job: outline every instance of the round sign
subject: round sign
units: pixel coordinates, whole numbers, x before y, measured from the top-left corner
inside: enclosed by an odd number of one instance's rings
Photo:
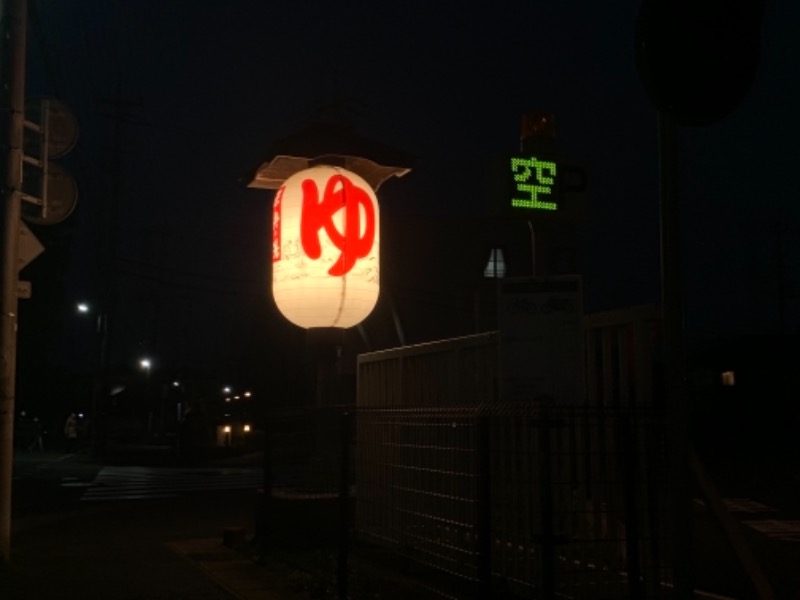
[[[78,127],[76,119],[67,106],[57,99],[49,98],[32,98],[25,101],[25,119],[46,128],[48,158],[59,158],[70,152],[74,147],[78,137]]]
[[[731,4],[718,0],[643,0],[636,24],[636,66],[646,92],[657,108],[670,114],[682,125],[699,126],[712,124],[728,116],[743,102],[755,78],[761,54],[761,16],[763,0],[750,0]]]
[[[61,222],[71,215],[76,205],[78,192],[76,183],[72,175],[62,167],[55,163],[50,163],[48,167],[47,190],[44,206],[23,202],[22,211],[22,216],[27,222],[37,225],[53,225]]]

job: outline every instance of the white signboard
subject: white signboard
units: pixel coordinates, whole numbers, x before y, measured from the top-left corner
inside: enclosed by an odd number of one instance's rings
[[[580,406],[584,403],[585,389],[584,335],[581,279],[577,276],[562,276],[543,279],[506,279],[502,285],[500,316],[500,399],[511,401],[534,401],[548,398],[556,405]]]

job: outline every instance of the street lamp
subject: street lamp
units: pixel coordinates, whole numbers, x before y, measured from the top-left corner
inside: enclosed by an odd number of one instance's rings
[[[376,191],[388,177],[405,175],[411,169],[379,165],[365,158],[349,155],[326,154],[311,158],[280,155],[261,165],[249,187],[276,190],[273,206],[272,262],[273,266],[272,291],[276,306],[287,320],[305,329],[332,328],[346,329],[357,325],[369,315],[377,302],[379,290],[379,219]]]
[[[308,331],[321,347],[326,342],[310,332],[323,332],[323,337],[339,337],[346,329],[358,326],[369,316],[377,302],[379,293],[379,213],[376,193],[380,185],[391,176],[401,177],[409,172],[410,168],[384,166],[348,152],[360,148],[378,150],[373,144],[334,127],[333,136],[322,137],[323,126],[298,137],[295,141],[308,150],[331,144],[336,154],[317,154],[315,158],[302,157],[293,152],[279,155],[260,166],[248,187],[276,190],[272,208],[272,294],[276,307],[289,322]],[[339,597],[344,597],[346,589],[346,555],[347,535],[342,536],[340,548],[338,576]],[[324,365],[326,351],[317,347],[317,399],[324,387],[320,379],[329,368]],[[267,430],[265,460],[265,498],[270,498],[269,432]],[[342,493],[343,514],[347,513],[347,493]],[[340,531],[347,532],[348,526],[344,518]],[[342,481],[347,482],[346,465],[343,469]],[[343,451],[342,464],[347,465],[347,455]]]

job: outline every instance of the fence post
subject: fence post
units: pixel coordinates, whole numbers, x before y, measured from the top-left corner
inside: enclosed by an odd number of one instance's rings
[[[541,576],[541,599],[548,600],[555,598],[555,540],[553,522],[554,515],[552,490],[551,449],[550,439],[552,419],[549,409],[542,407],[542,412],[539,422],[539,455],[538,460],[540,467],[540,493],[541,513],[540,530],[541,552],[540,560]]]
[[[477,573],[479,585],[479,599],[484,600],[491,600],[491,552],[492,548],[491,507],[490,447],[489,416],[480,414],[477,419],[476,443],[477,457],[476,523],[477,537]]]
[[[640,513],[637,501],[637,492],[639,461],[638,447],[632,421],[631,415],[620,413],[618,421],[624,469],[623,473],[624,489],[625,531],[626,558],[630,598],[634,600],[644,598],[639,542],[640,535],[639,526]]]
[[[262,483],[263,487],[262,497],[257,510],[257,514],[258,518],[256,523],[257,533],[260,543],[260,549],[262,556],[266,553],[269,547],[270,526],[271,514],[273,509],[272,504],[273,472],[272,468],[273,460],[272,420],[268,414],[265,419],[264,428],[264,444],[263,477]]]
[[[340,419],[341,453],[339,501],[340,500],[339,546],[337,570],[337,588],[339,600],[347,600],[348,577],[349,533],[350,526],[349,512],[349,490],[350,486],[349,477],[349,464],[350,428],[351,414],[347,412],[343,412]]]

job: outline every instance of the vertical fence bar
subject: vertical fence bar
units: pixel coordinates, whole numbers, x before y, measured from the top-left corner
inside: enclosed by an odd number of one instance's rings
[[[555,539],[553,527],[554,510],[553,501],[551,455],[550,438],[551,416],[548,410],[544,410],[538,421],[538,450],[540,506],[539,529],[541,553],[539,559],[541,583],[541,600],[549,600],[555,597]]]
[[[273,451],[274,447],[273,440],[272,424],[273,418],[270,414],[266,416],[264,426],[264,444],[263,477],[262,481],[263,489],[261,500],[258,507],[258,517],[256,525],[260,548],[262,554],[266,553],[270,544],[270,522],[272,511],[273,467]]]
[[[343,412],[340,419],[341,453],[339,499],[340,503],[339,546],[337,572],[337,588],[339,600],[346,600],[348,585],[348,566],[350,521],[349,516],[349,495],[350,483],[349,479],[350,429],[351,413]]]
[[[477,541],[477,576],[479,583],[479,599],[484,600],[491,600],[492,555],[491,497],[490,448],[490,438],[489,417],[485,415],[479,415],[476,420],[476,443],[477,483],[476,498],[477,512],[476,519]]]
[[[623,470],[625,530],[625,545],[629,590],[631,600],[639,600],[644,598],[644,590],[641,578],[641,570],[639,544],[640,539],[639,512],[637,499],[638,471],[639,458],[630,413],[620,415],[618,425],[620,432],[622,457],[624,466]]]

